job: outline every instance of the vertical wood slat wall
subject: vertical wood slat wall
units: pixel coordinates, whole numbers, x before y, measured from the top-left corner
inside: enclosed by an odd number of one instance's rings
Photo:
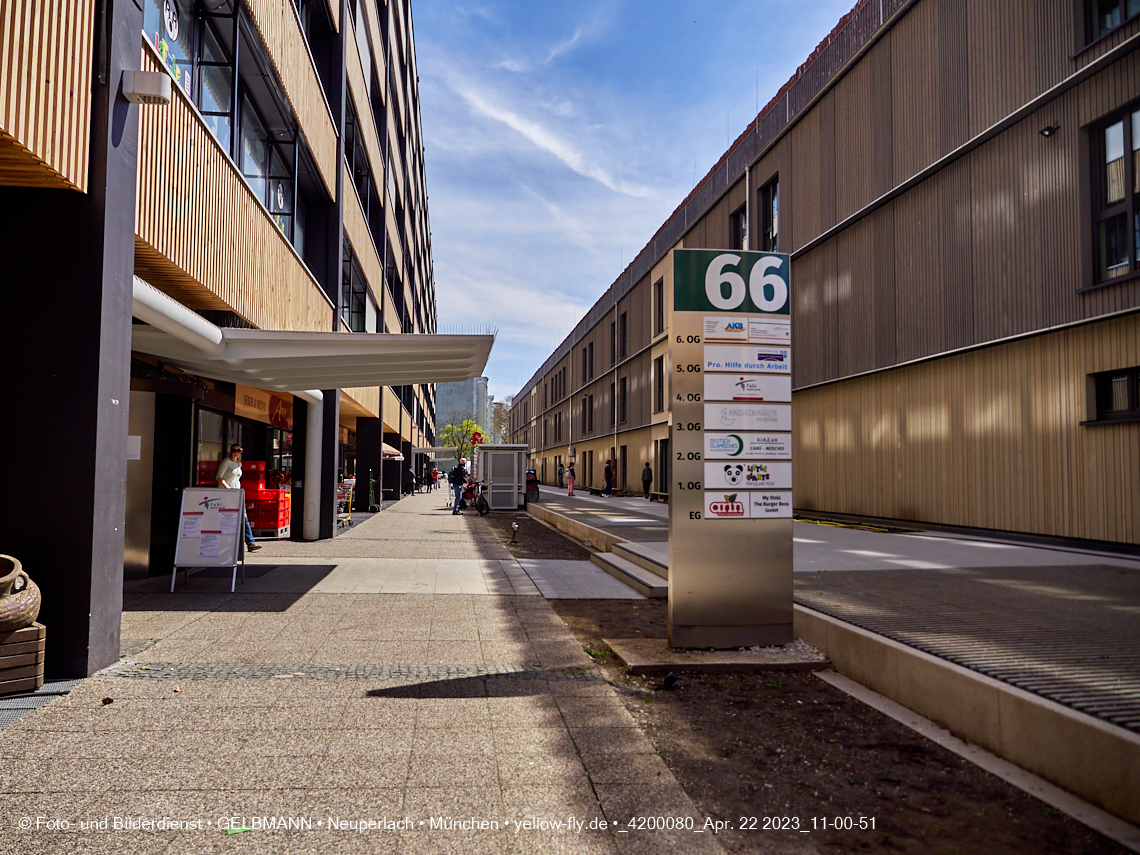
[[[140,110],[136,235],[136,269],[141,276],[191,308],[232,310],[260,329],[327,331],[333,309],[317,283],[177,88],[169,106],[142,106]],[[144,46],[141,68],[159,72],[159,65]]]
[[[348,46],[346,62],[349,91],[355,106],[358,119],[357,132],[362,134],[373,178],[374,185],[382,199],[385,183],[385,165],[372,111],[372,104],[369,94],[369,81],[361,64],[359,52],[356,48],[355,34],[349,22]],[[351,179],[346,182],[346,186],[354,183]]]
[[[86,191],[88,175],[93,31],[95,14],[93,0],[4,0],[0,5],[0,183],[11,185],[66,187]]]
[[[1140,51],[1135,51],[1093,77],[793,262],[797,328],[810,334],[798,337],[794,383],[801,387],[977,344],[1127,309],[1140,304],[1140,281],[1124,281],[1085,293],[1077,292],[1090,279],[1080,247],[1081,232],[1092,227],[1080,217],[1083,174],[1093,168],[1081,155],[1081,128],[1140,96]],[[787,136],[792,156],[778,148],[763,159],[755,174],[780,166],[782,215],[792,247],[801,246],[820,233],[826,204],[820,187],[830,182],[837,186],[836,206],[842,211],[885,189],[881,184],[872,188],[850,156],[843,155],[844,134],[836,133],[836,173],[820,174],[821,125],[815,108]],[[851,130],[856,150],[865,151],[868,139],[841,99],[836,101],[837,127]],[[895,79],[907,76],[898,68],[905,32],[896,28],[889,37]],[[868,231],[875,244],[875,270],[855,247]],[[894,127],[911,104],[895,97],[890,110]],[[863,81],[854,79],[844,90],[860,101]],[[1046,124],[1060,124],[1060,133],[1046,139],[1037,132]],[[935,116],[928,147],[937,152],[938,122]],[[896,171],[896,177],[916,171],[917,161]],[[838,352],[859,354],[855,361],[838,359]],[[874,306],[871,316],[852,311]],[[689,234],[711,234],[706,226]]]
[[[1140,541],[1140,423],[1085,427],[1078,424],[1086,418],[1085,375],[1140,362],[1140,315],[1133,314],[794,393],[795,506],[896,519],[1132,543]]]
[[[381,387],[376,386],[372,387],[354,387],[340,389],[341,393],[352,399],[366,413],[361,413],[373,418],[379,415],[379,409],[381,394]]]
[[[372,292],[373,299],[377,306],[381,305],[382,288],[384,287],[383,266],[373,242],[359,199],[353,186],[346,182],[343,210],[344,214],[343,227]]]
[[[335,196],[336,180],[337,132],[315,68],[297,18],[293,0],[246,0],[250,14],[266,48],[279,80],[293,110],[330,198]]]

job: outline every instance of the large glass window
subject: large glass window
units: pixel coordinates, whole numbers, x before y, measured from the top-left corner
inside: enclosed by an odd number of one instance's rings
[[[153,46],[176,83],[189,97],[193,97],[194,20],[191,0],[145,0],[143,11],[143,32],[145,37]]]
[[[200,57],[198,64],[199,74],[198,105],[208,129],[226,152],[230,152],[231,118],[233,110],[233,72],[230,54],[223,46],[217,30],[217,21],[211,17],[203,20]]]
[[[1088,18],[1087,35],[1090,42],[1096,40],[1119,27],[1128,20],[1140,14],[1140,0],[1087,0]]]
[[[1131,109],[1109,121],[1096,135],[1097,159],[1094,181],[1096,220],[1095,228],[1096,276],[1099,283],[1140,271],[1140,110]]]
[[[346,241],[343,248],[342,297],[342,319],[352,332],[362,332],[366,331],[366,306],[369,299],[365,278],[354,253]]]
[[[259,200],[265,203],[269,176],[267,135],[264,125],[250,100],[247,96],[243,101],[239,158],[239,167],[244,178]]]
[[[779,252],[779,190],[778,179],[773,179],[760,190],[760,212],[761,218],[760,251]]]

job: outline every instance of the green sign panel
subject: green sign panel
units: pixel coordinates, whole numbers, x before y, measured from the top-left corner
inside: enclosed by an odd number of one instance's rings
[[[674,251],[674,311],[683,311],[719,313],[729,312],[790,315],[790,255],[766,252],[680,249]]]

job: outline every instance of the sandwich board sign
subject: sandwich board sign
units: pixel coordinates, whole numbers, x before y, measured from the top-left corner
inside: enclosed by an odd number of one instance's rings
[[[668,640],[671,647],[735,647],[782,644],[792,641],[792,462],[791,370],[792,360],[790,255],[766,252],[681,249],[673,251],[673,316],[671,332],[671,421],[669,451],[673,455],[669,510],[670,555]]]
[[[244,578],[244,490],[216,488],[185,488],[183,492],[175,559],[171,587],[171,593],[175,588],[178,569],[187,570],[192,567],[233,567],[232,592],[236,589],[237,567],[241,564]]]

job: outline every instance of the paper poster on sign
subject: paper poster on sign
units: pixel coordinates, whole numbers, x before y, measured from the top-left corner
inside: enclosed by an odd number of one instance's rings
[[[705,316],[704,321],[704,342],[747,342],[749,338],[747,318],[737,317],[713,317]]]
[[[791,459],[792,455],[791,433],[787,433],[713,432],[704,433],[705,446],[704,457],[708,459],[772,460]]]
[[[220,509],[218,513],[218,525],[220,532],[223,536],[229,535],[230,536],[236,535],[238,531],[238,524],[241,514],[241,510],[225,509]]]
[[[203,518],[203,512],[187,512],[182,514],[180,533],[180,538],[197,538],[201,535]]]
[[[788,462],[766,461],[707,461],[704,466],[704,484],[706,488],[729,488],[752,489],[758,488],[790,489],[792,485],[792,464]]]
[[[203,530],[199,539],[198,557],[203,558],[213,558],[220,556],[221,536],[221,531],[211,531]]]

